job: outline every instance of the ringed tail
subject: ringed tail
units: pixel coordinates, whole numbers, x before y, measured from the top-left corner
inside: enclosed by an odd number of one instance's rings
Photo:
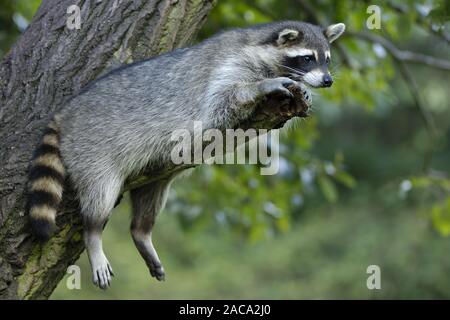
[[[33,156],[28,177],[28,195],[26,209],[30,218],[30,223],[33,234],[40,240],[47,241],[56,227],[55,220],[57,211],[62,198],[65,175],[65,169],[61,158],[60,147],[60,134],[57,122],[58,119],[56,115],[49,123],[44,132],[41,143],[36,149]]]

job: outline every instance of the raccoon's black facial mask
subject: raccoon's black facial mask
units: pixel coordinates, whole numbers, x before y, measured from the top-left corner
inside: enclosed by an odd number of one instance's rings
[[[331,85],[332,81],[328,71],[328,66],[330,59],[329,50],[312,50],[301,48],[295,50],[291,50],[283,59],[280,66],[284,75],[294,80],[304,82],[314,87],[327,87]]]
[[[303,74],[313,70],[321,66],[321,62],[317,60],[315,55],[313,54],[305,54],[307,55],[288,56],[285,57],[283,63],[282,61],[283,66],[289,67],[291,69],[297,70],[299,74]]]
[[[282,53],[282,59],[278,62],[280,74],[288,77],[296,81],[300,81],[313,87],[327,87],[331,86],[333,82],[330,74],[328,70],[328,66],[330,62],[330,53],[329,44],[341,36],[345,29],[345,25],[341,23],[331,25],[324,29],[319,29],[312,26],[307,26],[302,28],[292,29],[287,28],[278,32],[276,39],[275,44]]]

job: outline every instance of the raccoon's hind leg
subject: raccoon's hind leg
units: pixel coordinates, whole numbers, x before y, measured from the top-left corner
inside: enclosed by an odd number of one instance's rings
[[[84,190],[80,194],[80,202],[83,221],[84,233],[84,239],[85,245],[92,270],[93,278],[93,283],[99,287],[105,289],[110,286],[112,276],[114,275],[110,264],[103,251],[102,244],[102,233],[122,187],[119,179],[114,179],[113,174],[106,178],[96,177],[97,181],[89,181],[89,185],[86,182]]]
[[[161,211],[165,204],[171,180],[157,181],[149,185],[135,189],[130,192],[133,210],[133,217],[131,225],[131,233],[136,247],[149,268],[151,276],[161,281],[165,279],[165,272],[152,242],[152,230],[157,214]]]

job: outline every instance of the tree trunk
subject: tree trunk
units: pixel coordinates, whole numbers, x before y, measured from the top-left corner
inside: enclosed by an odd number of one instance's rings
[[[24,195],[27,169],[32,153],[51,114],[67,97],[75,94],[87,83],[113,67],[121,64],[143,59],[184,45],[190,41],[205,19],[215,0],[164,0],[104,1],[44,0],[29,27],[6,57],[0,66],[0,263],[0,299],[37,299],[48,298],[65,273],[67,267],[76,261],[84,248],[82,241],[79,208],[70,186],[65,186],[64,198],[57,216],[58,231],[48,242],[42,245],[36,242],[30,234],[24,210]],[[304,101],[301,93],[292,88],[295,98],[289,99],[272,96],[261,100],[253,116],[239,127],[244,128],[264,128],[269,129],[281,127],[287,120],[295,116],[305,117],[309,105]],[[171,172],[182,170],[190,166],[177,166],[173,165],[162,172],[147,172],[131,181],[127,181],[124,191],[164,177]],[[81,30],[66,29],[67,8],[76,3],[81,9]]]
[[[116,0],[112,1],[76,0],[44,0],[28,28],[7,55],[0,66],[0,299],[25,299],[48,298],[65,273],[67,266],[75,262],[84,248],[81,237],[77,203],[71,200],[74,193],[67,191],[57,219],[58,231],[50,241],[41,247],[29,234],[27,219],[24,215],[24,193],[27,167],[33,150],[50,115],[69,96],[75,94],[86,84],[114,66],[146,58],[187,44],[205,20],[215,0]],[[67,8],[75,3],[81,10],[81,29],[69,30],[66,26]]]

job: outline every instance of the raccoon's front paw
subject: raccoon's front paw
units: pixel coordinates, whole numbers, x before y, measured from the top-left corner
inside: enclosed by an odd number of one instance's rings
[[[299,86],[300,89],[304,99],[308,106],[311,106],[312,104],[312,95],[310,90],[304,84],[300,83]]]
[[[274,78],[262,80],[259,84],[259,90],[262,95],[282,95],[291,98],[295,97],[293,95],[287,88],[291,86],[298,86],[299,84],[293,80],[286,77],[277,77],[279,78]]]

